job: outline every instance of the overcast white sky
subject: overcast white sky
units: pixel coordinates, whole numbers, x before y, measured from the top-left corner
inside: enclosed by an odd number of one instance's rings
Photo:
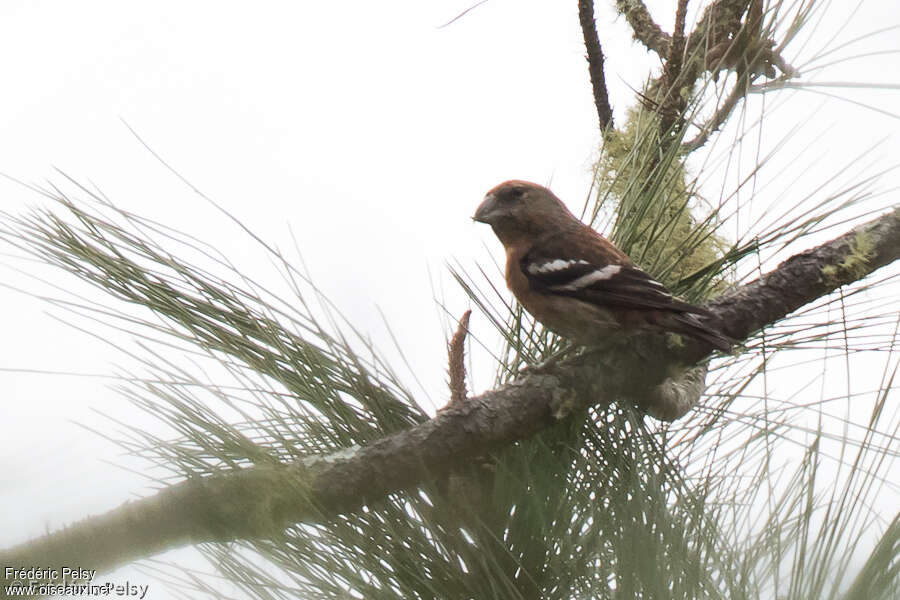
[[[163,168],[129,132],[123,121],[189,180],[271,244],[290,250],[292,229],[314,280],[357,325],[382,345],[390,345],[377,310],[385,314],[428,391],[439,400],[443,392],[445,352],[443,326],[433,300],[433,287],[444,289],[456,315],[466,308],[446,273],[444,262],[500,255],[490,230],[472,225],[469,218],[485,191],[503,179],[518,178],[547,183],[575,208],[584,201],[599,138],[574,1],[490,0],[449,27],[437,27],[471,5],[471,0],[364,2],[231,2],[6,0],[0,8],[0,172],[28,182],[61,181],[55,167],[80,181],[91,182],[122,207],[192,233],[214,245],[252,273],[270,271],[252,242]],[[142,479],[101,462],[116,459],[115,449],[69,421],[98,424],[92,409],[142,419],[103,380],[0,371],[0,424],[0,548],[112,506],[145,489]],[[881,155],[885,167],[900,155],[898,118],[810,92],[789,92],[766,106],[782,102],[760,142],[770,148],[799,120],[811,120],[801,137],[792,140],[776,170],[794,171],[797,195],[807,192],[877,140],[887,140],[867,161]],[[66,313],[2,288],[0,368],[106,373],[123,360],[111,349],[52,318]],[[598,26],[608,59],[607,75],[618,119],[647,72],[659,64],[628,36],[626,25],[598,0]],[[837,34],[830,47],[899,22],[894,0],[871,0],[851,19],[851,3],[833,2],[811,44],[801,51],[800,64]],[[899,83],[896,54],[877,54],[814,73],[819,82]],[[890,112],[896,110],[896,90],[822,89]],[[42,200],[11,182],[0,180],[0,208],[16,215]],[[835,53],[834,58],[899,48],[896,28]],[[672,20],[670,2],[648,2],[666,27]],[[24,277],[4,267],[3,282],[27,286]],[[757,118],[763,100],[755,99],[748,121]],[[897,175],[887,175],[881,188],[897,187]],[[491,369],[475,373],[482,388]],[[773,182],[772,199],[787,191]]]

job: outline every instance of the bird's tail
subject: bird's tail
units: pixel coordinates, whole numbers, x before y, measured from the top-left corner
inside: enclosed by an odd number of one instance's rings
[[[673,316],[673,327],[670,329],[675,332],[685,334],[709,345],[727,354],[730,354],[732,346],[736,344],[736,341],[710,325],[702,321],[693,314],[689,313],[680,313]]]

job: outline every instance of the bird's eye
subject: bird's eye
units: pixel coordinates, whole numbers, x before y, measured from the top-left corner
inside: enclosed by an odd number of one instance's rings
[[[525,189],[520,187],[512,187],[502,196],[503,200],[510,202],[521,200],[525,193]]]

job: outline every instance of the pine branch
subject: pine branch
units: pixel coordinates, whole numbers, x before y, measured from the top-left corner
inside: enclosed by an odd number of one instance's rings
[[[279,466],[259,466],[183,481],[147,498],[125,504],[106,514],[89,518],[61,530],[0,552],[0,563],[7,565],[41,565],[43,569],[75,564],[105,572],[124,563],[182,545],[274,536],[296,522],[319,522],[379,501],[385,496],[446,473],[454,467],[532,435],[590,406],[643,392],[642,407],[666,420],[681,417],[691,406],[664,403],[678,395],[664,379],[673,366],[705,359],[710,350],[695,342],[676,350],[668,349],[656,364],[637,357],[582,355],[538,373],[531,373],[465,402],[452,403],[431,420],[372,443]],[[900,258],[900,207],[831,241],[790,258],[767,275],[705,305],[728,334],[740,340],[834,290],[851,283]],[[691,397],[702,384],[702,367],[694,367],[682,379],[690,389],[679,397]]]

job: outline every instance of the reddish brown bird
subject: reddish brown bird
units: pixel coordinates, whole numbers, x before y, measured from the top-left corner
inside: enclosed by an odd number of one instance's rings
[[[506,251],[506,285],[528,312],[552,331],[584,345],[603,345],[613,337],[648,328],[688,335],[724,352],[729,352],[732,341],[722,333],[700,320],[697,316],[709,316],[708,311],[674,298],[665,287],[634,265],[629,257],[591,228],[578,220],[549,189],[531,182],[513,180],[502,183],[488,192],[472,219],[491,225]]]

